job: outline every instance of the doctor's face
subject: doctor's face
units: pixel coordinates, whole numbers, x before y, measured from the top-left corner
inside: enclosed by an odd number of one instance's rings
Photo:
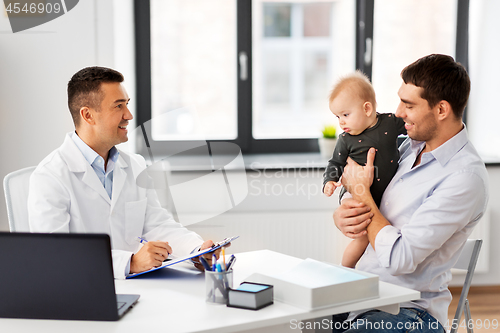
[[[122,83],[110,82],[108,83],[102,83],[100,89],[104,97],[100,105],[100,110],[94,113],[95,125],[95,129],[94,133],[102,145],[110,148],[120,143],[128,141],[128,132],[127,127],[129,120],[133,119],[133,117],[127,106],[130,99]]]

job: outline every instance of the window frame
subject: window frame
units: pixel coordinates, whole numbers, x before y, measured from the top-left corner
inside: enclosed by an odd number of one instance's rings
[[[469,0],[457,0],[457,18],[456,41],[456,45],[455,60],[463,65],[468,72],[469,68],[469,10],[470,4]],[[464,110],[462,119],[465,125],[467,120],[468,107],[466,106]]]
[[[237,0],[237,52],[234,56],[238,58],[243,51],[247,55],[247,80],[240,79],[241,65],[237,58],[238,67],[237,72],[237,138],[233,140],[207,140],[209,146],[209,142],[230,142],[238,145],[243,154],[319,152],[318,142],[317,138],[303,139],[253,139],[252,133],[252,7],[252,0]],[[147,123],[151,118],[152,111],[151,94],[151,35],[150,0],[134,0],[134,11],[136,62],[137,123],[142,129],[143,134],[151,131]],[[372,74],[373,26],[375,0],[356,0],[355,54],[356,60],[353,70],[358,69],[362,71],[371,79]],[[468,32],[469,0],[457,0],[456,60],[468,68]],[[169,141],[169,145],[162,141],[153,141],[144,134],[146,147],[139,139],[137,145],[137,152],[144,154],[149,154],[153,145],[157,154],[169,155],[173,152],[169,147],[175,146],[177,150],[188,149],[193,146],[193,142],[183,141]],[[466,120],[467,108],[464,113],[464,123]],[[193,150],[193,155],[200,152]]]

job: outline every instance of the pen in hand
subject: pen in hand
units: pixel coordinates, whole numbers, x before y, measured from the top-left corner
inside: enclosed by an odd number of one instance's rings
[[[165,262],[171,260],[176,259],[176,257],[172,255],[172,254],[167,251],[167,257],[162,261]],[[137,237],[136,241],[140,243],[141,244],[145,244],[149,242],[148,240],[142,237]]]
[[[148,243],[148,239],[147,241],[146,239],[141,237],[137,237],[137,239],[136,239],[139,243],[143,244]]]

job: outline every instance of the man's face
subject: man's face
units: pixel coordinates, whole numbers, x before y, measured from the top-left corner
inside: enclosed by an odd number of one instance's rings
[[[396,111],[396,116],[402,118],[405,122],[405,127],[409,137],[417,141],[430,141],[435,138],[438,132],[438,123],[436,117],[436,112],[437,106],[434,108],[430,108],[428,102],[420,96],[422,95],[423,89],[412,84],[406,84],[404,81],[398,92],[401,101],[400,102]]]
[[[363,101],[357,96],[355,96],[346,89],[338,94],[338,96],[334,98],[330,104],[330,111],[339,119],[339,124],[343,131],[352,135],[357,135],[364,131],[368,127],[370,126],[370,121],[363,107]]]
[[[127,106],[130,99],[125,89],[121,83],[110,82],[112,83],[102,83],[100,88],[101,92],[104,97],[100,105],[100,110],[94,111],[95,127],[95,134],[102,145],[110,148],[120,143],[128,141],[127,128],[128,123],[133,117]]]

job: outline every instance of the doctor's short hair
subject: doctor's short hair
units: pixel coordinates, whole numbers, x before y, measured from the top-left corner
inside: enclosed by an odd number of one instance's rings
[[[68,106],[74,122],[75,126],[79,126],[80,116],[80,109],[83,107],[87,107],[99,110],[102,101],[104,96],[100,88],[102,82],[106,83],[115,82],[120,83],[124,81],[123,75],[117,71],[109,68],[93,66],[85,68],[75,73],[68,83],[67,91],[68,93]]]
[[[349,90],[350,93],[358,96],[363,102],[363,103],[367,101],[371,103],[374,109],[376,109],[376,98],[374,89],[369,79],[363,72],[357,70],[350,74],[340,77],[333,87],[329,95],[329,105],[343,90]]]
[[[401,77],[406,84],[412,84],[423,89],[421,97],[426,100],[431,108],[437,105],[440,101],[445,100],[450,104],[457,119],[461,119],[470,94],[470,79],[464,66],[454,60],[451,56],[439,54],[432,54],[421,58],[404,68],[401,73]]]

